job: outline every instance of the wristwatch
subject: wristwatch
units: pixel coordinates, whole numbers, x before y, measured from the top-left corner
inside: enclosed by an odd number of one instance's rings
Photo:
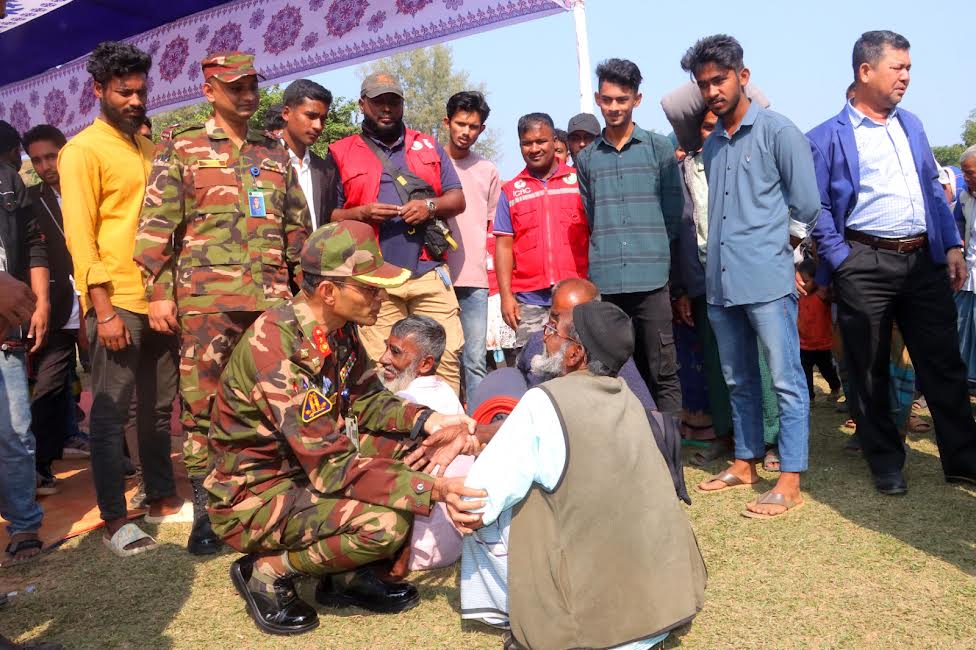
[[[419,416],[413,425],[411,429],[409,437],[411,441],[416,440],[418,436],[422,434],[426,422],[433,413],[432,409],[425,409]]]
[[[436,210],[436,206],[435,202],[431,199],[427,199],[425,201],[428,211],[428,217],[434,217]]]

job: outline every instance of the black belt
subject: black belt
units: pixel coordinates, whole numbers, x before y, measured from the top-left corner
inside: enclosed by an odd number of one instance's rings
[[[851,229],[845,229],[845,239],[857,242],[877,248],[881,249],[894,251],[898,253],[912,253],[925,247],[928,243],[928,239],[925,233],[915,236],[904,238],[883,238],[870,235]]]

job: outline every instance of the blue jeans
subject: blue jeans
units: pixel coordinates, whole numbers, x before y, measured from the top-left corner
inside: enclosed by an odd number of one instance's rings
[[[488,289],[468,287],[454,287],[460,308],[460,318],[465,340],[463,351],[463,358],[465,393],[469,398],[487,373],[487,350],[486,346]]]
[[[37,531],[40,527],[43,513],[35,498],[36,479],[35,472],[35,441],[31,428],[31,416],[25,353],[21,351],[1,351],[0,356],[0,514],[8,523],[8,535]]]
[[[729,388],[734,430],[735,452],[736,459],[756,459],[764,456],[762,387],[758,355],[760,346],[765,353],[779,409],[780,429],[778,445],[782,472],[803,472],[808,467],[809,398],[800,356],[799,337],[797,327],[798,299],[791,294],[769,302],[726,307],[708,304],[708,316],[717,339],[723,374]]]

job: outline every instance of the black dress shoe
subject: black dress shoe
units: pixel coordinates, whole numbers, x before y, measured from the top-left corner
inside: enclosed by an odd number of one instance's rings
[[[947,483],[967,483],[976,485],[976,476],[970,473],[950,471],[945,474],[945,479]]]
[[[254,557],[245,556],[232,563],[230,570],[230,576],[233,584],[246,603],[247,611],[260,630],[269,634],[282,635],[293,635],[307,632],[317,627],[319,622],[316,610],[298,597],[292,579],[288,577],[278,578],[273,585],[274,594],[250,589],[248,582],[252,574]]]
[[[332,607],[356,606],[377,613],[396,613],[408,610],[416,606],[420,600],[419,592],[414,586],[405,582],[389,583],[382,581],[369,567],[359,567],[345,586],[341,586],[330,576],[322,577],[316,589],[315,598],[319,604]]]
[[[903,475],[900,471],[874,475],[874,482],[877,489],[881,494],[892,496],[899,495],[903,495],[907,493],[908,487]]]

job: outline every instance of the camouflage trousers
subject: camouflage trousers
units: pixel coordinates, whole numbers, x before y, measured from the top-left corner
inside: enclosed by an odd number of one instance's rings
[[[188,475],[192,478],[203,477],[209,472],[208,453],[208,438],[212,405],[219,382],[220,375],[234,348],[246,329],[255,321],[261,312],[228,312],[224,313],[182,315],[180,319],[181,341],[179,372],[179,391],[182,410],[181,421],[185,432],[184,459]]]
[[[409,538],[414,514],[335,495],[325,495],[289,481],[282,484],[285,489],[265,501],[246,523],[231,524],[229,534],[222,535],[229,545],[245,553],[271,553],[287,551],[289,563],[296,571],[315,576],[344,572],[366,564],[392,557]],[[363,455],[399,458],[406,452],[401,436],[375,435],[363,432],[360,438],[360,451]],[[215,522],[215,529],[220,534],[223,522]]]

